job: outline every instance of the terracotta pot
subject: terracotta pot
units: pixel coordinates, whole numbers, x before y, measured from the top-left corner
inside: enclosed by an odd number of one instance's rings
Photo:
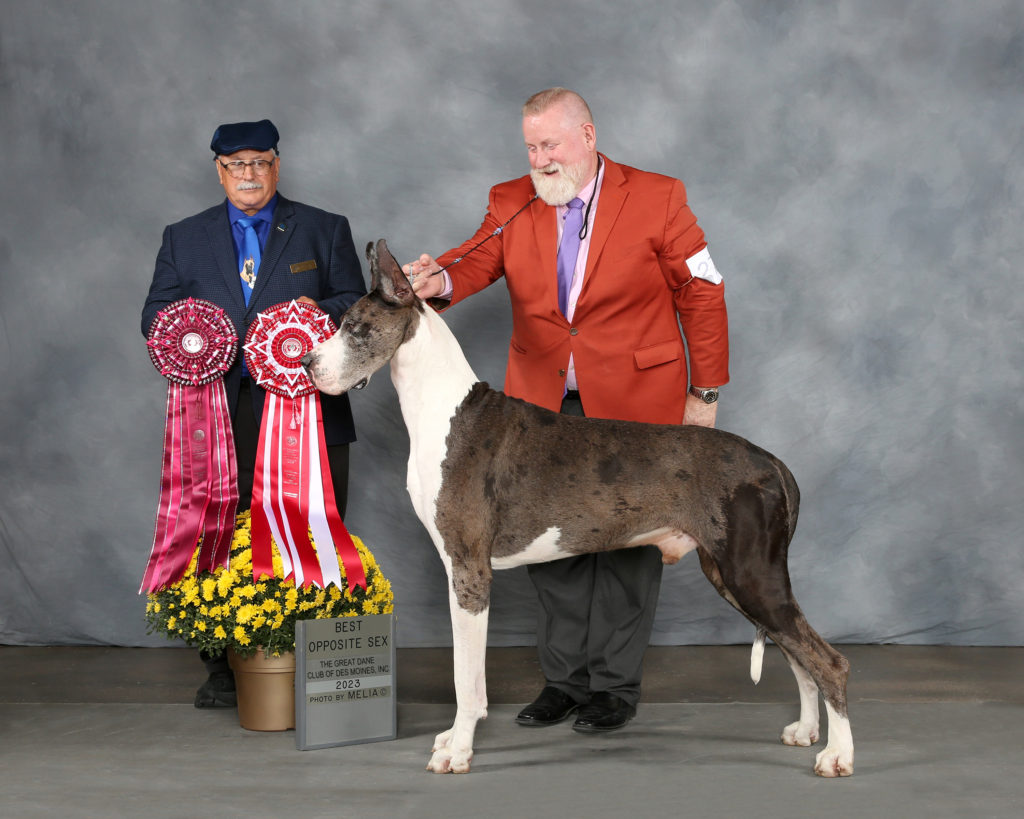
[[[253,657],[242,658],[229,648],[227,653],[230,666],[234,672],[237,694],[239,722],[242,728],[255,731],[281,731],[295,728],[295,696],[294,692],[295,662],[294,652],[284,653],[276,657],[266,657],[260,648]]]

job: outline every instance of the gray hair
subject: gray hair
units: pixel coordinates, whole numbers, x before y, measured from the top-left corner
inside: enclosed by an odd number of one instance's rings
[[[583,123],[593,123],[593,117],[589,107],[585,101],[578,93],[562,87],[554,87],[539,92],[531,96],[523,106],[522,113],[524,117],[537,115],[543,113],[556,104],[565,103],[570,110],[580,114]]]

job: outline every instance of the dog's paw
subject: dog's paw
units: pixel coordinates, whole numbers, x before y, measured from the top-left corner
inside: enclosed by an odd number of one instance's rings
[[[798,721],[786,726],[783,731],[780,738],[785,745],[809,747],[819,740],[819,724],[803,723]]]
[[[472,757],[472,751],[464,752],[454,752],[447,747],[436,750],[427,766],[427,770],[434,773],[469,773]]]
[[[840,749],[829,745],[817,755],[814,771],[817,775],[829,778],[851,776],[854,769],[852,749]]]

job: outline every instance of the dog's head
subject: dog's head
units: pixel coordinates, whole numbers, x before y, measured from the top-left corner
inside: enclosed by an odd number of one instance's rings
[[[316,347],[301,360],[314,385],[323,392],[335,395],[364,387],[373,373],[389,362],[399,347],[414,331],[423,310],[422,302],[414,293],[400,266],[390,252],[384,239],[380,239],[376,245],[369,243],[366,252],[371,268],[371,291],[345,312],[338,330],[332,337]]]

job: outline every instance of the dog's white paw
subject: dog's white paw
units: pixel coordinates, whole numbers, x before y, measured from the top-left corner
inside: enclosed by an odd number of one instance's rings
[[[854,769],[852,748],[837,748],[829,745],[817,755],[814,771],[819,776],[832,778],[852,775]]]
[[[805,723],[798,721],[785,727],[781,735],[781,740],[785,745],[809,747],[819,740],[819,727],[817,723]]]
[[[464,752],[454,752],[448,747],[438,749],[434,752],[427,766],[427,770],[436,773],[469,773],[472,759],[472,751]]]

